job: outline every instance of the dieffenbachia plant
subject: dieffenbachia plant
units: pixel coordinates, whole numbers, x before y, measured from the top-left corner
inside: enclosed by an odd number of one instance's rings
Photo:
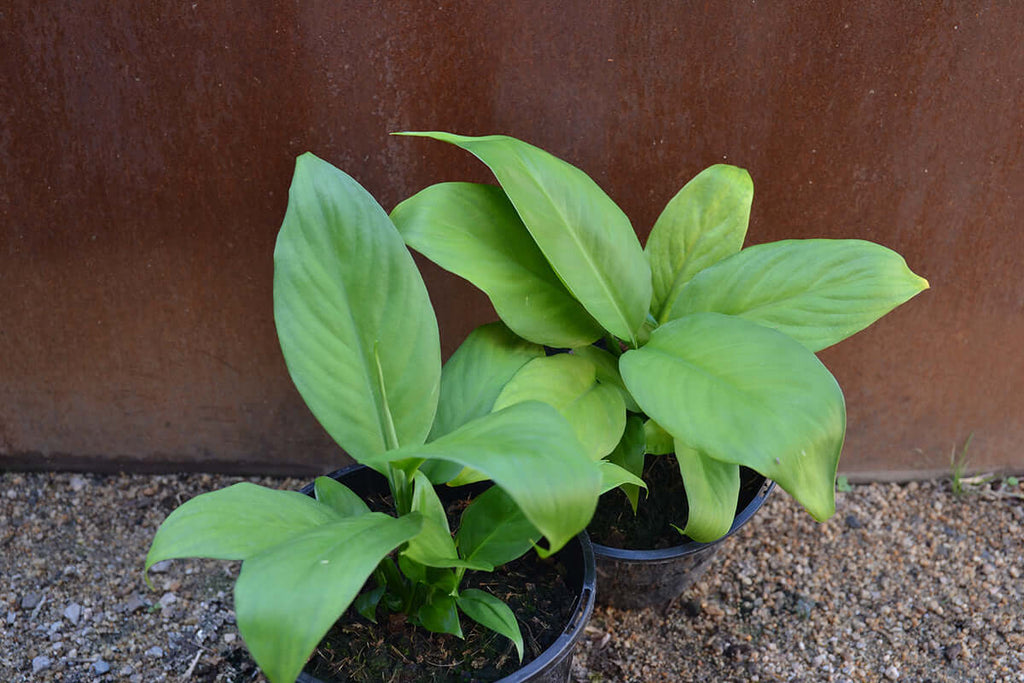
[[[398,205],[391,215],[407,244],[444,268],[470,281],[488,295],[502,321],[521,338],[535,344],[570,349],[571,353],[534,358],[513,375],[494,401],[500,407],[526,400],[546,400],[565,414],[593,458],[616,464],[637,476],[642,475],[645,455],[675,453],[690,508],[683,533],[699,541],[712,541],[728,532],[736,509],[742,465],[776,481],[820,521],[834,514],[834,483],[847,420],[840,386],[814,353],[854,334],[929,286],[909,269],[901,256],[883,246],[860,240],[788,240],[743,248],[754,191],[747,171],[728,165],[712,165],[684,186],[659,216],[643,249],[624,213],[584,172],[538,148],[507,136],[466,137],[442,132],[404,133],[448,142],[470,152],[490,168],[500,186],[451,182],[430,186]],[[623,488],[636,510],[638,484],[623,478]]]
[[[195,497],[172,512],[157,531],[145,567],[165,559],[191,556],[243,561],[234,592],[238,628],[255,660],[273,683],[293,683],[318,642],[350,604],[371,620],[379,609],[405,612],[410,621],[427,629],[462,636],[459,613],[512,639],[522,658],[523,640],[515,617],[505,603],[483,590],[460,588],[466,570],[490,571],[535,547],[542,555],[555,552],[590,522],[600,491],[621,480],[589,458],[568,422],[550,405],[534,400],[497,409],[485,399],[537,354],[504,328],[487,328],[473,335],[442,376],[437,323],[423,282],[398,231],[376,200],[349,176],[309,153],[298,157],[286,213],[275,248],[274,317],[288,371],[308,406],[330,435],[355,459],[386,476],[394,502],[394,515],[372,510],[346,486],[326,476],[315,479],[315,497],[243,483]],[[464,470],[495,483],[465,508],[454,535],[429,477]]]

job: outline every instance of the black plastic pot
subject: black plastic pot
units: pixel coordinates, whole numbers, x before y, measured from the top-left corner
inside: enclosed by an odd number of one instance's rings
[[[565,683],[569,680],[575,646],[582,637],[584,629],[593,610],[596,590],[595,556],[593,546],[586,532],[582,532],[555,555],[567,570],[566,578],[570,586],[578,595],[570,620],[556,640],[541,655],[513,674],[501,679],[497,683]],[[375,471],[360,465],[354,465],[329,474],[333,478],[340,481],[363,497],[375,494],[387,494],[387,480]],[[296,683],[327,683],[303,671]],[[300,490],[305,494],[313,496],[313,483]],[[437,491],[443,500],[448,489],[440,487]]]
[[[705,572],[726,539],[748,522],[763,504],[775,486],[774,482],[761,477],[763,483],[750,498],[739,501],[737,513],[729,532],[721,538],[710,543],[702,543],[691,540],[674,547],[652,550],[631,550],[606,546],[595,542],[594,550],[601,589],[597,597],[598,604],[624,609],[638,609],[651,606],[662,606],[673,600],[689,587]]]

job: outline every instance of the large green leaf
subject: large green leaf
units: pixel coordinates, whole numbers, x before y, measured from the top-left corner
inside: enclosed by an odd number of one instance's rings
[[[310,654],[332,625],[347,608],[378,564],[386,555],[419,532],[422,521],[418,513],[397,518],[373,512],[313,528],[244,561],[235,586],[235,609],[239,630],[255,660],[273,683],[293,683]]]
[[[711,458],[677,440],[675,453],[678,466],[684,484],[688,505],[688,518],[683,533],[699,542],[710,542],[722,537],[729,531],[735,517],[740,485],[740,469],[738,465]]]
[[[839,385],[817,358],[805,347],[780,332],[740,318],[704,312],[675,320],[656,329],[646,347],[624,353],[619,363],[625,383],[644,411],[679,441],[713,459],[750,467],[777,482],[820,521],[834,513],[834,481],[845,430],[845,406]]]
[[[495,486],[476,497],[463,513],[456,538],[460,553],[466,560],[500,566],[521,556],[539,539],[540,533],[529,521],[512,498],[500,488]]]
[[[612,385],[597,383],[595,364],[579,356],[568,354],[557,354],[549,357],[537,358],[526,363],[508,382],[494,402],[494,410],[525,401],[541,401],[553,406],[568,420],[578,438],[591,458],[597,460],[611,452],[619,442],[625,427],[626,413],[621,391]]]
[[[185,502],[168,515],[157,531],[146,559],[145,569],[165,559],[195,557],[229,560],[243,560],[310,529],[342,519],[341,515],[331,507],[298,492],[275,490],[244,482],[223,489],[202,494]]]
[[[750,247],[697,274],[682,290],[671,311],[669,318],[677,318],[693,313],[710,311],[739,316],[779,330],[796,339],[813,351],[819,351],[863,329],[894,308],[929,287],[927,281],[913,273],[899,254],[878,244],[860,240],[811,239],[779,241]]]
[[[357,460],[397,446],[421,443],[429,432],[435,411],[440,374],[440,356],[437,323],[423,282],[404,243],[383,209],[357,182],[335,167],[308,153],[298,157],[286,214],[275,246],[274,314],[282,349],[292,379],[313,413],[332,437]]]
[[[447,361],[442,370],[437,414],[430,435],[431,441],[450,432],[470,421],[491,412],[495,401],[504,386],[520,368],[532,359],[544,356],[544,350],[541,346],[523,341],[500,322],[481,325],[469,335]]]
[[[392,212],[391,217],[407,244],[443,268],[468,280],[487,294],[500,318],[521,337],[539,344],[567,348],[589,344],[604,335],[602,328],[561,282],[526,228],[509,199],[500,187],[469,183],[444,183],[428,187],[398,205]]]
[[[705,169],[684,186],[666,206],[654,225],[645,247],[652,273],[653,294],[651,312],[660,323],[664,321],[679,295],[680,290],[696,273],[741,249],[747,229],[753,196],[753,184],[747,171],[737,167],[719,164]]]
[[[392,462],[397,466],[418,466],[425,457],[451,461],[479,472],[506,491],[533,525],[548,539],[550,552],[558,550],[588,523],[595,509],[601,481],[598,465],[587,456],[567,421],[552,406],[533,401],[514,405],[470,422],[454,432],[421,446],[389,451],[373,458],[367,463],[378,468]]]
[[[650,270],[628,218],[591,178],[577,168],[539,148],[507,136],[469,137],[440,132],[411,132],[403,134],[433,138],[456,145],[475,155],[491,169],[538,246],[560,279],[591,315],[609,332],[636,345],[636,335],[647,314],[651,298]]]

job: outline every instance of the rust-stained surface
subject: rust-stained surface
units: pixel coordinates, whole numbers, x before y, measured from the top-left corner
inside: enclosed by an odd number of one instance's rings
[[[309,3],[239,7],[212,3],[39,3],[15,0],[0,10],[0,421],[0,467],[173,467],[314,472],[336,464],[339,456],[292,389],[277,347],[271,312],[272,251],[295,155],[309,149],[350,172],[388,207],[436,180],[488,178],[471,157],[439,143],[386,136],[401,129],[442,129],[471,134],[506,132],[544,147],[585,169],[621,204],[642,237],[677,188],[706,165],[722,161],[748,167],[757,187],[750,240],[820,236],[874,239],[898,250],[934,287],[870,330],[821,355],[846,389],[849,417],[845,471],[920,471],[947,468],[950,450],[972,434],[974,465],[1024,469],[1024,273],[1024,52],[1018,48],[1024,5],[1005,3],[769,3],[728,2]],[[485,299],[458,281],[425,265],[447,355],[473,325],[491,318]]]

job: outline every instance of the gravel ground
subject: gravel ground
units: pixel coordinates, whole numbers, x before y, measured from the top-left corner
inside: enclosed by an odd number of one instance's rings
[[[1024,499],[1024,489],[997,481],[967,486],[969,493],[954,497],[947,482],[860,485],[839,496],[837,517],[817,525],[784,494],[777,492],[752,522],[727,544],[710,572],[679,600],[663,608],[631,612],[597,609],[576,656],[577,681],[1024,681]],[[205,475],[141,476],[37,473],[0,475],[0,681],[196,681],[262,681],[237,634],[231,609],[231,582],[238,564],[207,561],[177,561],[160,568],[149,591],[140,574],[149,540],[166,514],[187,497],[236,482],[239,478]],[[297,488],[304,482],[285,479],[249,479],[280,488]]]

